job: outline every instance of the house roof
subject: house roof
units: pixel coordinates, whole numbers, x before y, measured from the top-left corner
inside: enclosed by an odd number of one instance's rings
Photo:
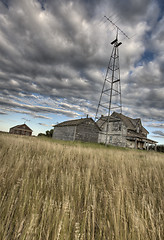
[[[77,126],[83,123],[90,121],[94,122],[94,123],[99,130],[100,130],[99,126],[96,124],[92,118],[80,118],[82,119],[77,119],[73,120],[65,121],[61,123],[55,125],[52,127],[56,127],[71,126]]]
[[[118,121],[122,120],[126,127],[131,130],[135,131],[139,123],[140,127],[141,125],[142,131],[142,132],[149,133],[142,125],[141,123],[141,119],[140,118],[134,119],[131,118],[126,116],[121,113],[113,112],[110,117],[109,122]],[[98,126],[100,127],[107,121],[108,117],[109,116],[102,116],[97,122]]]
[[[17,125],[9,129],[19,128],[17,129],[20,129],[27,130],[32,132],[32,128],[31,130],[26,124],[20,124],[22,125]],[[25,127],[25,128],[24,129],[24,127]]]
[[[142,132],[149,133],[142,125],[141,123],[141,119],[139,118],[133,119],[120,113],[113,112],[111,116],[117,117],[121,119],[127,127],[127,128],[132,130],[136,130],[136,129],[139,123],[140,127],[141,125],[142,131]]]

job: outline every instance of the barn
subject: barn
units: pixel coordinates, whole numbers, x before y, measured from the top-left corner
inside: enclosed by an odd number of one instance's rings
[[[93,119],[86,117],[88,118],[74,119],[76,120],[65,121],[56,125],[52,126],[54,127],[53,136],[54,139],[63,140],[77,141],[90,142],[98,142],[98,137],[100,129]]]
[[[10,127],[9,133],[11,134],[15,134],[22,135],[31,136],[32,134],[32,130],[25,124],[21,124],[23,125],[17,125],[11,128]]]

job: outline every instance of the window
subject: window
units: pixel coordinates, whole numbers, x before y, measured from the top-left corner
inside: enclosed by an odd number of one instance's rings
[[[113,122],[113,126],[112,130],[115,131],[119,130],[118,129],[118,123],[117,122]]]
[[[121,131],[121,122],[113,122],[113,126],[112,131]]]

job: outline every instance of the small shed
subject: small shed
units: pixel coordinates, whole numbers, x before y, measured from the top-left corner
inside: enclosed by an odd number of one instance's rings
[[[91,118],[83,118],[79,119],[73,120],[63,122],[53,126],[54,127],[53,136],[54,139],[75,141],[92,142],[98,142],[98,137],[100,129],[93,119]]]
[[[9,133],[11,134],[15,134],[22,135],[31,136],[32,134],[32,130],[25,124],[21,124],[23,125],[17,125],[11,128],[10,127]]]

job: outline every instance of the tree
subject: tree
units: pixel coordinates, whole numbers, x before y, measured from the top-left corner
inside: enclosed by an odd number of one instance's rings
[[[47,134],[41,133],[38,134],[39,137],[43,137],[43,136],[52,138],[53,133],[53,129],[49,130],[47,130],[46,133]]]
[[[38,137],[40,137],[47,136],[43,133],[40,133],[39,132]]]
[[[157,145],[157,151],[160,152],[164,152],[164,145]]]
[[[52,137],[53,133],[53,129],[49,130],[51,131],[47,130],[46,133],[47,138],[48,137]]]

